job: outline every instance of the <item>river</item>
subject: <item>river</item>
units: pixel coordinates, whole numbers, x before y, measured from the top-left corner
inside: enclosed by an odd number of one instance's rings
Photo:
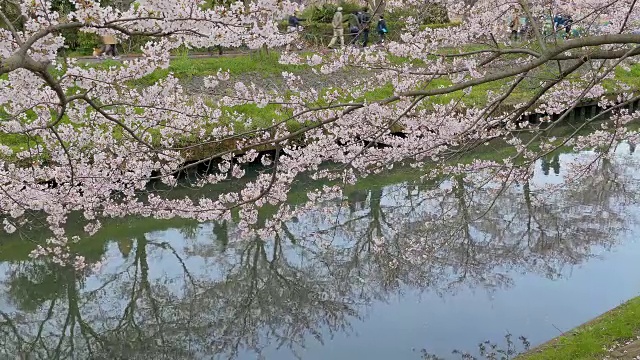
[[[510,333],[515,344],[521,350],[520,335],[536,346],[632,298],[640,292],[638,177],[639,154],[627,144],[619,145],[615,159],[596,162],[597,172],[577,184],[549,189],[549,185],[564,183],[564,164],[582,156],[574,153],[557,154],[537,162],[534,179],[496,194],[494,190],[468,187],[463,176],[437,184],[424,184],[410,171],[396,169],[348,188],[344,199],[305,207],[275,241],[241,238],[233,223],[198,223],[176,220],[133,219],[107,222],[94,239],[78,245],[78,250],[93,264],[81,274],[26,256],[34,244],[16,237],[0,241],[0,357],[56,359],[203,359],[235,357],[239,359],[422,359],[426,352],[445,359],[459,359],[453,349],[478,354],[478,344],[486,340],[505,346],[505,334]],[[292,206],[304,206],[298,201],[292,201]]]

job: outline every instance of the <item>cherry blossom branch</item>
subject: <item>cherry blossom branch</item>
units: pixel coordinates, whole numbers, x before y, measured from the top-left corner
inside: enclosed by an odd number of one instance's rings
[[[266,188],[262,190],[259,194],[254,197],[244,201],[238,203],[226,208],[227,211],[229,211],[242,206],[249,204],[254,203],[270,193],[273,187],[277,180],[278,168],[279,161],[280,155],[280,145],[276,143],[275,149],[276,147],[274,158],[271,177],[269,182]]]
[[[630,17],[630,16],[634,9],[636,4],[637,0],[633,0],[632,4],[631,4],[622,24],[620,28],[619,34],[620,32],[621,34],[624,30]]]
[[[464,89],[470,87],[511,77],[527,71],[533,70],[551,60],[555,60],[557,56],[572,49],[609,44],[619,44],[640,43],[640,34],[614,34],[582,38],[567,41],[558,45],[554,48],[546,51],[537,59],[526,64],[509,69],[502,72],[495,73],[479,78],[459,83],[446,88],[427,90],[420,90],[403,92],[396,96],[389,98],[389,100],[404,97],[427,95],[427,96],[442,95]],[[581,56],[566,55],[564,60],[573,59],[577,59]],[[639,50],[634,49],[634,53]]]
[[[478,117],[478,121],[486,116],[487,118],[492,115],[507,98],[514,92],[517,87],[527,76],[530,72],[523,72],[510,86],[505,93],[495,100],[490,103],[483,111]]]
[[[473,86],[506,78],[531,70],[551,60],[556,56],[571,49],[588,46],[594,46],[605,43],[628,43],[632,39],[640,39],[640,36],[626,34],[621,35],[608,35],[597,37],[597,39],[581,39],[568,41],[554,48],[549,50],[540,58],[527,64],[505,71],[493,74],[477,79],[464,82],[448,87],[429,90],[405,92],[379,101],[380,104],[388,104],[397,101],[403,97],[443,95],[467,88]],[[243,147],[238,151],[242,151],[276,142],[281,142],[292,138],[314,128],[325,125],[338,119],[336,118],[330,118],[317,124],[299,130],[282,138],[271,139]],[[196,166],[209,160],[227,154],[233,150],[227,150],[188,165],[188,167]],[[362,106],[358,104],[347,109],[344,113],[350,112]],[[635,53],[635,48],[631,53]],[[181,168],[182,171],[187,168]]]
[[[622,56],[613,66],[610,66],[608,70],[604,72],[597,78],[592,79],[589,84],[572,103],[572,105],[564,111],[564,113],[546,130],[550,130],[554,125],[559,123],[565,119],[578,105],[587,93],[589,88],[593,86],[599,81],[603,79],[619,65],[623,61],[626,59],[626,56]],[[539,132],[529,141],[525,148],[532,144],[539,139],[541,132]],[[593,118],[584,121],[580,128],[583,128],[592,122]],[[632,54],[636,50],[640,49],[640,46],[637,46],[629,51],[628,54]],[[571,139],[576,135],[567,138],[560,146],[556,147],[557,148],[564,145]],[[521,156],[521,151],[520,151],[517,156]]]
[[[489,49],[482,49],[464,52],[448,54],[436,53],[427,53],[430,55],[447,58],[469,57],[470,56],[483,54],[490,53],[496,55],[521,54],[525,55],[529,55],[537,58],[541,57],[541,53],[530,49],[524,48],[491,48]]]
[[[75,183],[75,168],[73,164],[73,160],[68,148],[59,134],[56,130],[55,127],[51,127],[50,130],[58,141],[66,156],[70,172],[70,182],[69,180],[70,185],[69,189],[70,191]]]
[[[0,9],[0,20],[5,23],[12,35],[17,44],[20,46],[22,45],[22,40],[18,33],[18,32],[6,15],[2,9]]]
[[[543,37],[536,19],[532,14],[529,7],[527,0],[518,0],[518,1],[524,12],[529,20],[529,22],[533,28],[534,33],[540,47],[544,52],[547,48],[546,43]]]
[[[132,136],[135,140],[144,145],[149,149],[152,150],[154,149],[154,146],[150,144],[138,136],[133,130],[116,118],[107,113],[102,107],[97,104],[92,100],[85,94],[80,97],[83,100],[99,113],[105,118],[110,121],[116,124]]]
[[[526,111],[532,106],[546,93],[559,83],[564,80],[573,73],[586,63],[586,59],[581,59],[558,75],[555,79],[546,82],[531,98],[528,102],[523,105],[511,116],[509,121],[516,121]]]
[[[616,110],[622,109],[629,105],[634,103],[640,100],[640,95],[638,95],[613,106],[604,110],[593,117],[587,121],[582,123],[570,134],[566,138],[566,139],[552,149],[543,153],[539,155],[537,159],[542,158],[550,154],[560,148],[565,146],[590,124],[600,119],[604,118],[604,116],[610,114]]]
[[[242,139],[260,133],[266,133],[278,127],[279,126],[306,114],[326,110],[341,108],[358,108],[365,105],[362,103],[339,103],[325,106],[309,108],[298,112],[269,126],[243,132],[228,136],[221,139],[201,142],[197,144],[180,147],[173,147],[168,150],[180,151],[187,150],[206,145],[218,144],[229,140]],[[333,120],[325,123],[325,124],[337,120],[337,118],[332,118]],[[273,142],[281,142],[278,140],[274,140]],[[255,146],[265,145],[267,144],[261,144]]]

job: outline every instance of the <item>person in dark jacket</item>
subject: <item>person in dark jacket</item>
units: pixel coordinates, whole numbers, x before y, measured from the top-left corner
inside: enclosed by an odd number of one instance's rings
[[[381,15],[379,20],[377,24],[377,31],[380,37],[380,43],[383,43],[388,32],[388,29],[384,17]]]
[[[564,24],[564,19],[562,15],[560,14],[556,14],[554,17],[553,21],[554,23],[554,27],[555,31],[559,31],[563,28]]]
[[[355,26],[351,26],[349,30],[351,38],[350,43],[351,44],[355,44],[358,40],[360,30]]]
[[[360,25],[360,29],[363,35],[363,42],[361,46],[366,47],[368,43],[370,30],[371,17],[368,11],[368,10],[367,6],[358,14],[358,18]]]
[[[288,17],[288,25],[291,31],[298,31],[300,27],[300,22],[305,20],[297,17],[297,14],[295,14]]]
[[[288,30],[290,33],[294,32],[298,32],[302,30],[302,26],[300,25],[301,21],[304,21],[305,19],[298,18],[298,14],[294,14],[288,17]],[[297,42],[295,46],[298,50],[302,50],[302,46],[300,42]],[[290,50],[290,44],[288,44],[285,48],[286,52]]]
[[[358,40],[360,32],[359,11],[358,12],[354,12],[350,15],[349,20],[349,33],[350,37],[349,44],[352,45],[356,44]]]
[[[565,26],[566,33],[566,37],[571,37],[571,33],[572,29],[573,20],[571,15],[566,15],[564,24]]]

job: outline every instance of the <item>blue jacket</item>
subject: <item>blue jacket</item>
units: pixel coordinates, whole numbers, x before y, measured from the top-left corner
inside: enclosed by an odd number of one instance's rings
[[[384,19],[380,19],[378,22],[377,27],[377,31],[382,34],[388,32],[388,28],[387,27],[386,22]]]

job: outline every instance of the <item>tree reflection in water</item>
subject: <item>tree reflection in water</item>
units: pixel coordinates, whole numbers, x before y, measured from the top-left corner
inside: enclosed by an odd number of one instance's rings
[[[633,218],[629,206],[637,202],[637,185],[628,165],[618,160],[602,159],[595,163],[594,176],[560,190],[547,190],[539,184],[541,178],[497,191],[489,186],[477,186],[463,175],[434,184],[406,183],[385,187],[346,191],[343,201],[308,205],[296,220],[287,222],[272,240],[239,238],[233,223],[203,224],[177,231],[151,232],[134,239],[121,239],[108,244],[101,261],[81,274],[40,261],[19,261],[0,265],[6,271],[2,282],[0,322],[0,353],[31,359],[79,358],[112,359],[158,358],[177,359],[232,357],[249,350],[261,355],[266,347],[275,345],[299,352],[311,338],[321,342],[337,331],[348,331],[351,321],[365,318],[367,306],[374,301],[386,299],[406,287],[443,294],[470,287],[490,290],[512,285],[511,271],[534,273],[556,279],[564,268],[588,260],[595,246],[609,248]]]

